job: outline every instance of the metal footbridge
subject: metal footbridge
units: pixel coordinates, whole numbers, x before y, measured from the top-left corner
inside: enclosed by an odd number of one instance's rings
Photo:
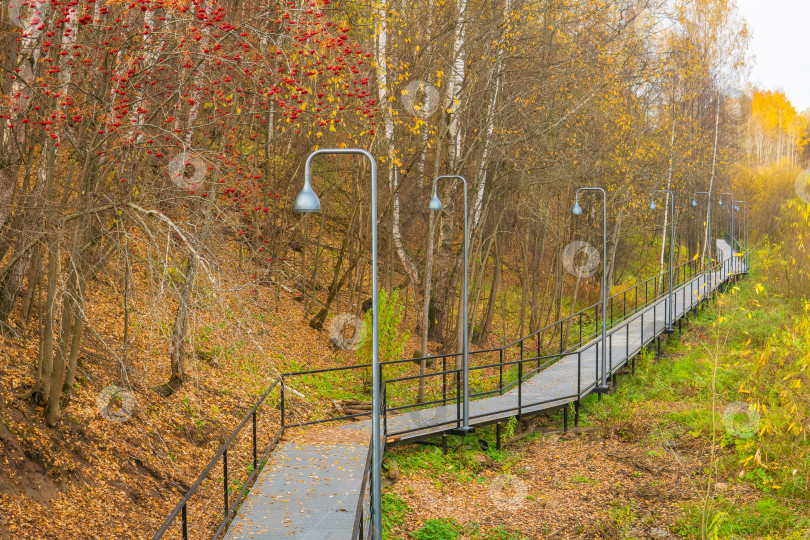
[[[307,408],[295,386],[301,388],[316,380],[350,379],[368,372],[368,365],[283,374],[261,398],[164,523],[154,538],[186,538],[352,540],[369,536],[370,412],[355,410],[337,417],[324,418]],[[668,332],[668,311],[673,308],[672,323],[680,325],[682,319],[739,275],[747,273],[748,261],[746,254],[732,255],[731,246],[723,240],[716,240],[721,261],[708,269],[700,269],[696,260],[675,267],[671,295],[667,272],[612,296],[608,301],[607,358],[600,358],[602,329],[599,325],[601,302],[501,348],[470,352],[470,425],[482,426],[562,408],[566,428],[572,403],[577,423],[581,400],[595,390],[603,364],[611,380],[622,370],[634,372],[636,355]],[[460,371],[454,353],[426,358],[430,369],[420,374],[415,359],[383,363],[383,445],[444,437],[461,425]],[[239,477],[228,476],[229,463],[247,464]],[[294,429],[296,437],[281,439]]]

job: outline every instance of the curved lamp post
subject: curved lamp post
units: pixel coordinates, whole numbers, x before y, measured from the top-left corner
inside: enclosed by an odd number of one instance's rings
[[[674,332],[673,327],[673,322],[675,314],[675,308],[673,302],[673,276],[674,272],[673,259],[675,243],[675,218],[674,220],[675,198],[674,194],[671,190],[663,189],[653,191],[653,196],[649,208],[654,211],[657,208],[655,204],[654,197],[655,193],[668,193],[671,213],[670,261],[669,278],[668,314],[665,333],[670,334]]]
[[[577,190],[575,196],[575,204],[572,209],[572,215],[577,216],[582,215],[583,211],[578,201],[578,196],[581,191],[596,191],[601,192],[603,200],[603,223],[602,230],[603,234],[602,265],[602,337],[601,341],[602,357],[601,376],[602,380],[600,385],[598,379],[596,382],[595,392],[600,393],[604,393],[608,392],[606,369],[607,359],[606,349],[607,335],[606,329],[607,317],[607,303],[608,299],[606,265],[607,254],[606,245],[606,223],[607,225],[606,210],[607,201],[605,189],[597,187],[584,187]],[[598,350],[597,352],[597,362],[598,360]]]
[[[378,311],[378,258],[377,235],[377,168],[376,161],[370,153],[362,149],[340,148],[336,149],[322,149],[312,152],[306,160],[304,185],[301,191],[295,199],[294,210],[300,212],[320,212],[320,202],[311,185],[311,163],[314,157],[323,154],[349,154],[365,156],[371,163],[371,216],[372,238],[372,397],[372,441],[371,502],[372,534],[374,540],[380,540],[382,528],[381,501],[381,476],[380,403],[381,374],[379,367]]]
[[[735,238],[734,215],[734,198],[732,193],[720,193],[718,203],[721,207],[723,204],[723,200],[722,202],[723,195],[728,195],[731,199],[731,203],[729,212],[731,219],[731,247],[732,251],[731,254],[731,266],[730,270],[733,272],[735,269],[736,264],[735,261],[735,256],[736,250],[734,244]]]
[[[469,357],[468,353],[469,345],[468,333],[469,329],[468,312],[468,236],[467,181],[462,175],[442,175],[433,180],[433,195],[428,204],[429,211],[438,211],[442,209],[442,204],[437,193],[437,184],[440,179],[456,179],[462,181],[464,189],[464,227],[463,250],[463,264],[464,268],[463,277],[461,312],[461,321],[463,325],[462,338],[462,374],[463,396],[462,420],[463,424],[458,430],[465,432],[471,432],[475,429],[469,425]]]
[[[698,191],[693,194],[693,199],[691,203],[692,207],[696,208],[699,205],[695,197],[699,194],[703,194],[707,195],[707,211],[706,232],[705,239],[708,258],[708,262],[706,264],[705,271],[704,286],[708,288],[708,281],[710,276],[711,260],[711,224],[710,220],[711,216],[711,193],[706,191]]]

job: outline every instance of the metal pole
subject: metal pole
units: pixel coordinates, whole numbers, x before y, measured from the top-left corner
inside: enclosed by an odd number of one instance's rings
[[[464,227],[463,250],[463,275],[461,317],[459,324],[463,324],[462,335],[462,369],[463,403],[462,413],[463,423],[459,430],[466,431],[474,431],[469,422],[469,347],[468,292],[468,219],[468,188],[466,179],[459,175],[441,175],[434,180],[434,199],[438,202],[437,191],[437,184],[439,179],[457,179],[462,181],[464,192]],[[439,208],[442,206],[439,201]]]
[[[707,194],[707,212],[706,235],[705,237],[706,241],[706,248],[708,260],[706,264],[704,283],[704,287],[708,289],[708,285],[711,269],[711,227],[710,223],[711,215],[711,196],[710,192],[702,191],[694,192],[692,205],[697,207],[696,196],[698,194]]]
[[[372,539],[381,540],[382,536],[381,474],[380,391],[381,386],[379,356],[378,288],[377,203],[377,165],[373,156],[366,150],[354,148],[318,149],[310,154],[306,161],[304,187],[303,193],[308,190],[314,196],[311,189],[311,162],[315,156],[323,154],[346,154],[361,155],[369,160],[371,167],[371,210],[370,214],[372,231],[372,368],[372,442],[371,500],[372,528]],[[320,207],[319,201],[316,207],[307,207],[302,211],[318,211]]]
[[[675,195],[671,190],[663,189],[659,189],[652,193],[664,192],[669,194],[669,200],[671,212],[671,227],[670,250],[670,258],[668,306],[667,334],[673,332],[673,322],[675,315],[673,300],[673,282],[674,266],[675,228]]]
[[[594,391],[598,393],[603,393],[608,392],[606,368],[607,353],[606,349],[607,333],[607,299],[608,295],[607,286],[607,274],[606,270],[607,256],[607,197],[604,189],[597,187],[584,187],[578,189],[575,194],[575,205],[574,210],[575,216],[577,208],[581,214],[581,209],[578,203],[578,196],[581,191],[597,191],[601,193],[603,198],[603,217],[602,230],[603,234],[602,265],[602,337],[601,341],[602,355],[602,370],[601,368],[602,382],[601,386],[598,383]]]
[[[721,193],[719,196],[720,203],[722,206],[722,199],[723,195],[728,195],[731,199],[731,203],[729,212],[731,217],[731,261],[729,267],[730,271],[735,271],[735,260],[734,237],[735,230],[734,223],[734,197],[732,193]]]
[[[747,269],[748,262],[747,261],[748,257],[749,245],[749,233],[748,218],[750,214],[750,207],[748,201],[737,201],[737,204],[742,208],[744,204],[743,225],[742,242],[745,253],[744,261]]]

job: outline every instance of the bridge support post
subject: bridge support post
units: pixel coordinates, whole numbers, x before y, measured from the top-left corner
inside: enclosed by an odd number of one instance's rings
[[[575,427],[579,427],[580,411],[581,404],[579,399],[575,401],[575,408],[574,423]]]
[[[563,434],[567,433],[568,428],[569,416],[569,405],[570,404],[566,403],[563,410]]]
[[[496,449],[500,451],[501,449],[501,425],[500,423],[496,423]]]
[[[443,455],[447,455],[447,435],[443,431],[442,436],[442,453]]]
[[[657,339],[656,337],[657,345],[657,356],[660,357],[661,353],[661,340],[659,336]]]
[[[634,356],[631,361],[631,374],[634,375],[635,375],[636,365],[636,357]]]

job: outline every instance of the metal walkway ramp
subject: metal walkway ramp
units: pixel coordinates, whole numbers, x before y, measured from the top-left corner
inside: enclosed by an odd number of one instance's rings
[[[307,430],[299,440],[280,443],[235,516],[226,534],[227,539],[271,539],[284,538],[329,540],[363,538],[363,531],[368,529],[368,485],[370,420],[345,425]],[[519,361],[508,362],[508,367],[518,368],[517,378],[512,384],[484,394],[494,394],[470,401],[470,420],[472,425],[484,425],[504,420],[517,415],[529,415],[571,403],[577,404],[595,388],[604,358],[599,358],[601,336],[554,356],[540,356],[539,346],[536,358],[524,358],[522,340]],[[607,372],[612,376],[626,365],[645,347],[666,331],[670,295],[666,293],[620,320],[607,330]],[[388,441],[408,441],[437,435],[456,427],[459,421],[458,402],[452,395],[436,406],[386,406],[384,432]],[[747,272],[746,259],[739,256],[732,258],[732,249],[726,241],[718,240],[716,245],[723,261],[707,272],[695,272],[673,289],[674,321],[681,319],[733,276]],[[448,370],[430,375],[446,377]],[[387,385],[399,382],[395,379],[385,381]],[[533,368],[524,370],[526,363],[532,363]],[[414,377],[404,377],[398,381],[410,381]],[[507,363],[501,361],[500,372]]]

